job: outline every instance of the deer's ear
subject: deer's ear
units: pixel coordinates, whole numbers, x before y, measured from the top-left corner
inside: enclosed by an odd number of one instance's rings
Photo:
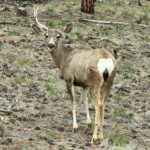
[[[67,23],[63,29],[63,32],[67,33],[71,32],[71,31],[73,27],[73,23],[68,23],[68,25]]]

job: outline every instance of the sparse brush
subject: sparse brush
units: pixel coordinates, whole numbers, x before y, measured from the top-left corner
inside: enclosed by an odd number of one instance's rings
[[[13,28],[13,26],[8,28],[9,35],[16,36],[20,36],[22,32],[23,31],[19,28],[14,26]]]
[[[109,133],[107,136],[109,140],[109,142],[115,145],[116,146],[124,146],[128,144],[129,144],[129,139],[126,137],[117,133]]]
[[[55,95],[60,96],[61,94],[61,97],[63,93],[64,95],[65,91],[63,85],[60,84],[60,81],[58,77],[54,75],[49,75],[46,80],[46,83],[44,85],[44,90],[52,95],[53,95],[57,96]]]
[[[0,124],[0,137],[3,137],[5,132],[5,126],[2,124]]]
[[[49,130],[44,132],[40,135],[40,137],[48,142],[52,142],[56,139],[59,138],[59,134],[55,131],[53,130]]]

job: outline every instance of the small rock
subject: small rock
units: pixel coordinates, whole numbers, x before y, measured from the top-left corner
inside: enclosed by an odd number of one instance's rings
[[[83,146],[81,146],[78,148],[84,150],[86,148]]]
[[[69,139],[68,142],[72,142],[72,139]]]
[[[92,145],[88,142],[84,144],[86,145],[84,146],[90,146]]]
[[[63,132],[64,131],[64,127],[61,127],[57,128],[60,132]]]
[[[76,148],[76,144],[72,144],[72,147],[75,148]]]
[[[23,108],[19,108],[15,107],[11,109],[12,111],[16,112],[23,111]]]
[[[2,143],[2,144],[8,145],[12,144],[12,139],[11,138],[6,138]]]
[[[65,150],[66,149],[64,145],[58,145],[58,150]]]
[[[150,111],[148,111],[145,113],[145,117],[147,121],[150,121]]]
[[[41,128],[37,126],[38,127],[33,128],[36,130],[40,130]]]
[[[32,138],[27,139],[30,141],[34,141],[34,139]]]

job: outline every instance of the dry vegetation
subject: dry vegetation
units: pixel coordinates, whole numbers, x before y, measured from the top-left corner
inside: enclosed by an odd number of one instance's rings
[[[84,14],[80,13],[80,0],[50,0],[44,4],[39,4],[41,13],[39,16],[40,21],[44,23],[50,28],[62,28],[65,23],[71,21],[75,23],[74,30],[69,35],[72,39],[72,44],[84,47],[104,47],[111,51],[115,50],[118,54],[118,73],[110,95],[106,101],[106,107],[104,133],[105,137],[102,142],[95,146],[91,147],[90,142],[93,126],[85,126],[86,118],[84,107],[82,103],[81,96],[82,89],[77,88],[78,108],[77,118],[80,126],[76,134],[72,132],[72,127],[71,102],[65,89],[64,82],[59,77],[59,73],[52,61],[47,46],[46,39],[40,34],[34,33],[31,27],[33,12],[32,7],[27,6],[29,17],[23,17],[16,15],[13,6],[9,5],[10,8],[0,12],[0,21],[4,21],[19,22],[15,25],[9,24],[0,24],[0,109],[7,110],[12,114],[0,112],[0,149],[5,150],[48,150],[89,149],[121,150],[125,149],[134,150],[146,150],[150,149],[150,74],[150,28],[140,27],[136,24],[140,23],[149,25],[150,21],[150,2],[146,0],[142,0],[142,6],[138,6],[136,1],[122,0],[117,1],[107,0],[101,3],[97,0],[95,9],[96,13],[93,15]],[[120,21],[129,23],[129,26],[117,25],[99,25],[91,23],[87,23],[79,22],[79,18]],[[90,103],[90,112],[94,122],[94,106],[92,100]]]

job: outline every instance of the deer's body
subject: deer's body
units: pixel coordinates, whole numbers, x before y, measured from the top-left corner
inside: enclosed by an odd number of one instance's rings
[[[115,60],[111,54],[107,51],[104,49],[74,49],[68,56],[65,61],[63,66],[62,67],[62,75],[65,81],[72,81],[74,85],[80,86],[84,88],[88,88],[89,87],[92,91],[93,86],[97,86],[92,84],[98,83],[99,81],[102,86],[104,80],[103,77],[103,73],[101,73],[98,66],[99,60],[104,59],[109,59],[111,58],[115,68]]]
[[[114,79],[116,72],[116,61],[112,54],[106,50],[104,49],[73,49],[66,47],[62,43],[61,39],[58,39],[56,46],[54,43],[54,49],[52,49],[51,53],[53,60],[57,66],[60,70],[62,78],[66,81],[68,91],[71,97],[73,105],[73,127],[75,130],[78,126],[76,120],[76,105],[75,94],[73,85],[83,87],[84,91],[84,96],[86,108],[87,118],[87,123],[91,123],[88,106],[88,101],[87,96],[89,92],[90,92],[92,96],[95,100],[95,107],[96,111],[95,120],[95,127],[93,135],[92,142],[93,144],[93,140],[98,139],[98,130],[100,130],[100,135],[99,135],[102,140],[103,136],[103,130],[104,108],[104,101],[105,99],[108,95]],[[54,42],[56,40],[52,39],[51,39],[49,43],[49,44]]]
[[[88,105],[88,93],[90,92],[95,102],[95,125],[94,130],[93,137],[91,142],[93,143],[93,141],[99,138],[102,139],[103,137],[103,133],[104,111],[104,106],[105,108],[104,102],[110,91],[116,72],[116,61],[112,54],[106,50],[104,49],[75,49],[69,48],[64,45],[62,41],[63,37],[64,37],[62,32],[58,30],[49,30],[49,33],[50,37],[48,40],[48,45],[51,51],[51,55],[53,59],[54,62],[60,70],[62,78],[65,80],[68,91],[71,97],[72,102],[73,124],[73,129],[79,128],[78,127],[76,120],[76,100],[75,96],[74,85],[78,86],[83,87],[83,93],[86,109],[87,119],[87,123],[91,123],[91,122]],[[44,26],[39,23],[37,19],[37,13],[38,9],[37,8],[34,12],[34,14],[35,18],[38,25],[42,30],[41,31],[43,31],[43,29],[47,29],[48,28]],[[65,25],[64,32],[67,32],[66,33],[70,32],[72,28],[72,24]]]
[[[99,60],[104,59],[111,59],[114,65],[114,67],[113,69],[115,70],[116,61],[114,57],[113,57],[111,53],[104,49],[72,49],[67,47],[62,44],[62,41],[59,41],[59,43],[57,47],[53,50],[51,52],[52,57],[54,62],[61,71],[62,75],[62,77],[65,81],[72,82],[74,85],[83,87],[84,88],[88,88],[88,87],[92,90],[93,83],[96,82],[97,82],[98,85],[100,81],[102,86],[103,82],[103,75],[100,71],[98,67]],[[93,72],[96,75],[94,76],[93,77]]]

